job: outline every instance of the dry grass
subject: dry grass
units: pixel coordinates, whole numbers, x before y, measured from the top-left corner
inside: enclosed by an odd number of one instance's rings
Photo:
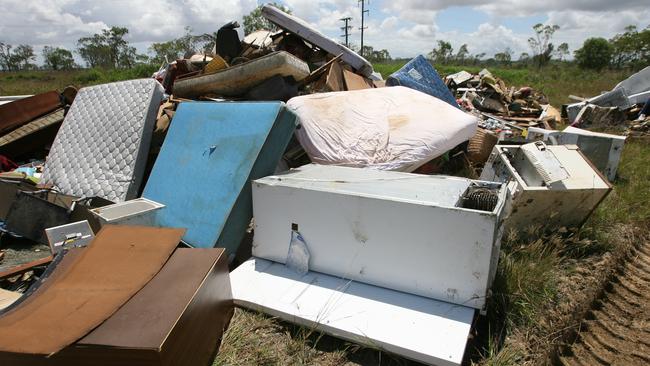
[[[400,366],[417,365],[412,362],[386,354],[378,350],[367,348],[325,335],[315,330],[293,325],[254,311],[236,309],[229,328],[225,335],[218,355],[213,365],[217,366],[280,365],[321,365],[325,366],[344,365],[391,365]]]

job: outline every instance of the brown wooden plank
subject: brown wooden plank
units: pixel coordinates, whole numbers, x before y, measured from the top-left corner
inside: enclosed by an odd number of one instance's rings
[[[359,75],[351,71],[347,70],[343,70],[343,74],[347,90],[357,90],[373,88],[374,86],[370,81]]]
[[[53,111],[61,106],[60,97],[58,91],[50,91],[48,92],[17,100],[0,106],[0,135],[29,122],[36,118]]]
[[[53,260],[53,256],[52,255],[33,261],[11,268],[0,273],[0,279],[14,276],[28,271],[38,266],[44,265],[49,263]]]

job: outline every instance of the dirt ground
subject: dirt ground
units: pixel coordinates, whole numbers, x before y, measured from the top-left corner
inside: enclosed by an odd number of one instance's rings
[[[630,259],[610,282],[605,286],[605,290],[587,314],[585,320],[581,323],[579,332],[575,342],[568,348],[560,358],[560,363],[565,366],[582,365],[645,365],[650,364],[650,242],[646,242],[633,252]]]
[[[555,302],[550,304],[532,327],[523,328],[509,335],[502,348],[503,357],[494,359],[490,364],[519,365],[629,365],[650,364],[650,326],[650,234],[647,229],[623,225],[616,229],[615,235],[620,240],[617,250],[600,256],[567,261],[562,272],[569,274],[560,276]]]

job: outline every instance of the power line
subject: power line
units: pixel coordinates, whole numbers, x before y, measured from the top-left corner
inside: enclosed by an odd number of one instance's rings
[[[349,32],[351,28],[352,30],[352,26],[349,25],[349,22],[353,19],[351,17],[347,17],[339,19],[345,23],[345,25],[339,29],[344,30],[345,34],[343,35],[341,35],[341,37],[345,37],[345,46],[348,47],[349,47]]]
[[[361,27],[359,28],[361,32],[361,44],[360,55],[363,56],[364,38],[364,30],[368,28],[365,25],[365,19],[366,13],[369,17],[369,12],[370,11],[365,8],[366,2],[367,1],[369,5],[370,0],[357,0],[359,1],[357,2],[361,4]]]

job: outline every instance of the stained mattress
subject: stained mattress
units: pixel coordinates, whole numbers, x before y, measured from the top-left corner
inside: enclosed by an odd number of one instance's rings
[[[475,135],[478,119],[439,99],[418,91],[404,87],[391,87],[306,95],[292,98],[288,103],[288,108],[298,115],[301,128],[296,130],[296,135],[312,162],[327,165],[339,165],[353,167],[366,167],[383,170],[411,172],[427,162],[441,155]]]
[[[42,182],[52,184],[65,194],[81,197],[98,196],[116,202],[120,202],[136,197],[142,179],[156,115],[163,93],[162,87],[153,79],[139,79],[84,88],[80,90],[56,137],[45,165]]]

